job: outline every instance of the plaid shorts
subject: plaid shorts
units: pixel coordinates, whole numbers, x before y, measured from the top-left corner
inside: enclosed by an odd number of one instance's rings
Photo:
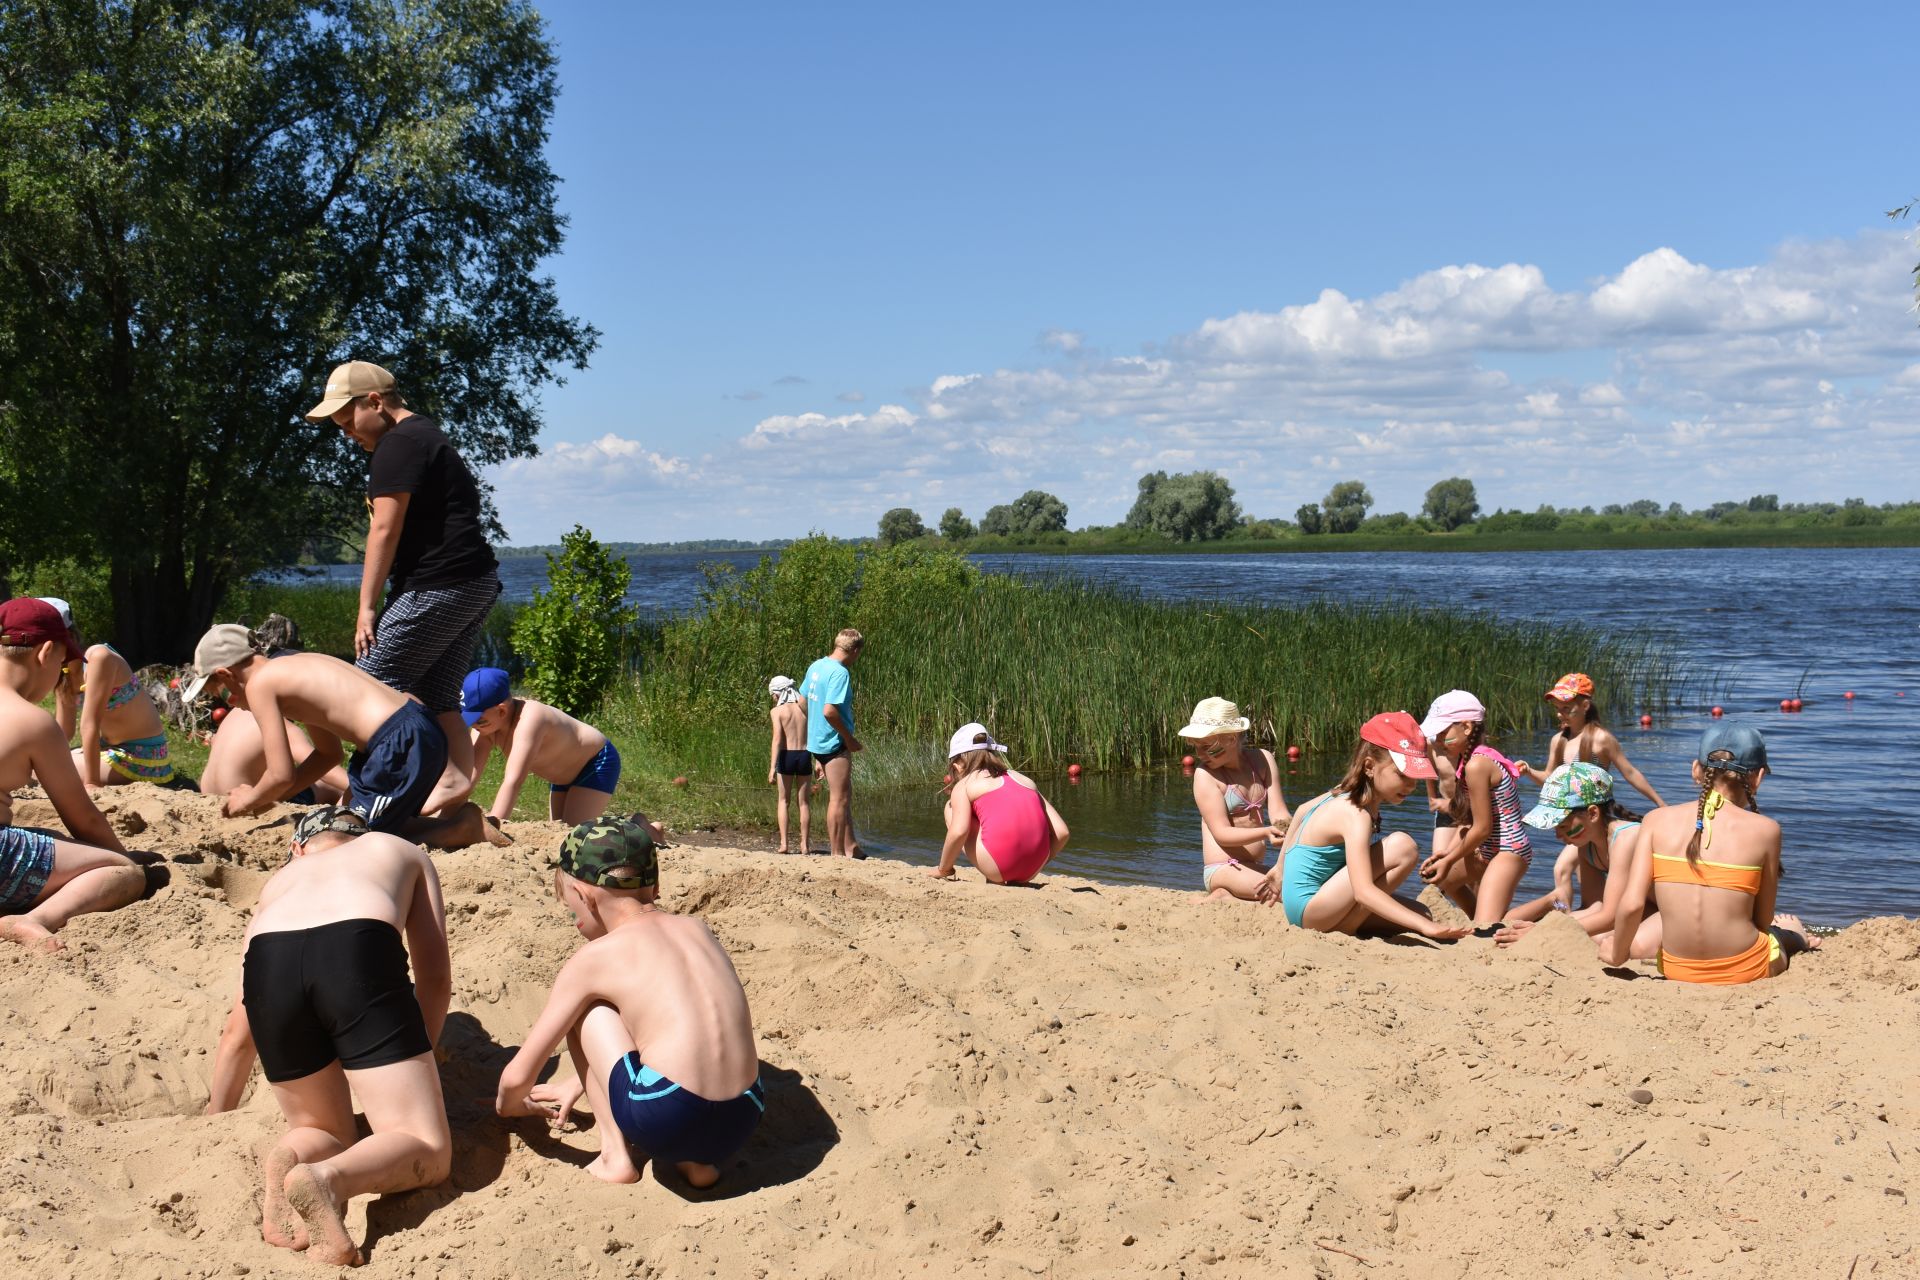
[[[54,838],[49,833],[32,828],[8,826],[0,828],[0,915],[23,913],[32,909],[43,892],[54,865]]]
[[[461,685],[470,667],[477,639],[502,587],[497,575],[490,573],[485,577],[448,586],[404,591],[391,600],[377,621],[374,646],[356,665],[392,688],[419,698],[429,713],[437,715],[459,709]]]

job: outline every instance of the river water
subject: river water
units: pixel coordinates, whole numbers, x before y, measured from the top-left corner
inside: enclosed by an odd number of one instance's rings
[[[1677,655],[1699,678],[1684,707],[1619,707],[1600,690],[1600,705],[1628,755],[1670,803],[1697,795],[1687,772],[1711,702],[1765,730],[1774,771],[1761,792],[1762,808],[1786,828],[1782,908],[1834,926],[1881,914],[1920,915],[1920,844],[1906,825],[1920,810],[1920,548],[1887,549],[1767,549],[1541,553],[978,557],[988,571],[1030,575],[1067,574],[1120,583],[1162,600],[1390,599],[1487,610],[1512,618],[1579,619],[1617,630],[1651,629],[1669,637]],[[1200,854],[1190,783],[1176,766],[1162,773],[1050,779],[1046,788],[1075,834],[1057,869],[1097,879],[1199,889]],[[856,824],[869,852],[931,865],[942,835],[937,791],[931,786],[907,791],[856,791]],[[701,563],[726,556],[634,555],[632,599],[650,613],[683,612],[697,605]],[[1343,760],[1309,758],[1283,774],[1284,793],[1293,806],[1324,788]],[[545,582],[543,559],[503,561],[507,598],[524,599]],[[1385,814],[1384,828],[1410,830],[1427,846],[1425,811],[1412,802]],[[1545,759],[1547,732],[1526,740],[1497,740],[1514,758]],[[1542,893],[1550,884],[1552,859],[1543,845],[1523,889]],[[1796,715],[1779,711],[1779,700],[1798,694],[1806,708]],[[1621,783],[1623,801],[1640,809],[1642,798]],[[1655,716],[1650,729],[1637,726],[1643,710]],[[357,581],[357,566],[332,571]],[[1540,672],[1542,689],[1561,672]],[[823,618],[823,637],[839,620]]]

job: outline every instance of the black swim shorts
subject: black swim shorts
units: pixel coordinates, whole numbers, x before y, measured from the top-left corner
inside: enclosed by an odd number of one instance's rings
[[[249,943],[243,963],[243,1002],[266,1080],[276,1084],[310,1075],[338,1060],[348,1071],[383,1066],[430,1052],[431,1045],[409,977],[407,952],[398,932],[386,921],[351,919],[300,930],[259,933]]]
[[[419,702],[408,700],[373,732],[369,740],[354,752],[347,769],[350,783],[349,807],[364,819],[372,831],[399,834],[406,823],[419,815],[447,763],[448,744],[444,730]]]

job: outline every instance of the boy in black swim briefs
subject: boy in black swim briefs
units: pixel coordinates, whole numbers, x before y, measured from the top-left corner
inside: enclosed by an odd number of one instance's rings
[[[263,1157],[263,1239],[333,1265],[357,1265],[361,1257],[344,1227],[344,1208],[353,1196],[436,1185],[449,1174],[451,1141],[433,1050],[450,1000],[450,968],[440,887],[431,861],[422,848],[392,835],[374,832],[351,810],[329,806],[307,812],[295,826],[289,861],[264,887],[245,938],[242,987],[216,1050],[208,1115],[237,1106],[257,1055],[290,1129]],[[356,1102],[365,1116],[372,1137],[360,1139],[354,1116]]]
[[[739,979],[722,945],[699,918],[670,914],[657,907],[658,867],[654,844],[645,827],[628,819],[604,818],[575,827],[562,842],[555,877],[556,892],[588,942],[561,968],[548,1002],[499,1081],[495,1108],[501,1116],[543,1115],[558,1128],[584,1092],[603,1125],[600,1154],[587,1170],[602,1181],[632,1183],[640,1177],[629,1143],[657,1162],[672,1162],[694,1187],[710,1187],[720,1178],[720,1167],[745,1145],[766,1107],[749,1010]],[[534,1082],[563,1038],[576,1074],[569,1080],[540,1086]]]

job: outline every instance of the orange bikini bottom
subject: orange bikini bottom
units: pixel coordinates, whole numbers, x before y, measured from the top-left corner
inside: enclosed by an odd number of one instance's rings
[[[1777,938],[1770,932],[1757,934],[1754,944],[1735,956],[1698,960],[1675,956],[1661,949],[1658,959],[1658,968],[1665,977],[1671,980],[1704,984],[1733,985],[1749,983],[1770,976],[1772,962],[1780,957],[1781,949]]]

